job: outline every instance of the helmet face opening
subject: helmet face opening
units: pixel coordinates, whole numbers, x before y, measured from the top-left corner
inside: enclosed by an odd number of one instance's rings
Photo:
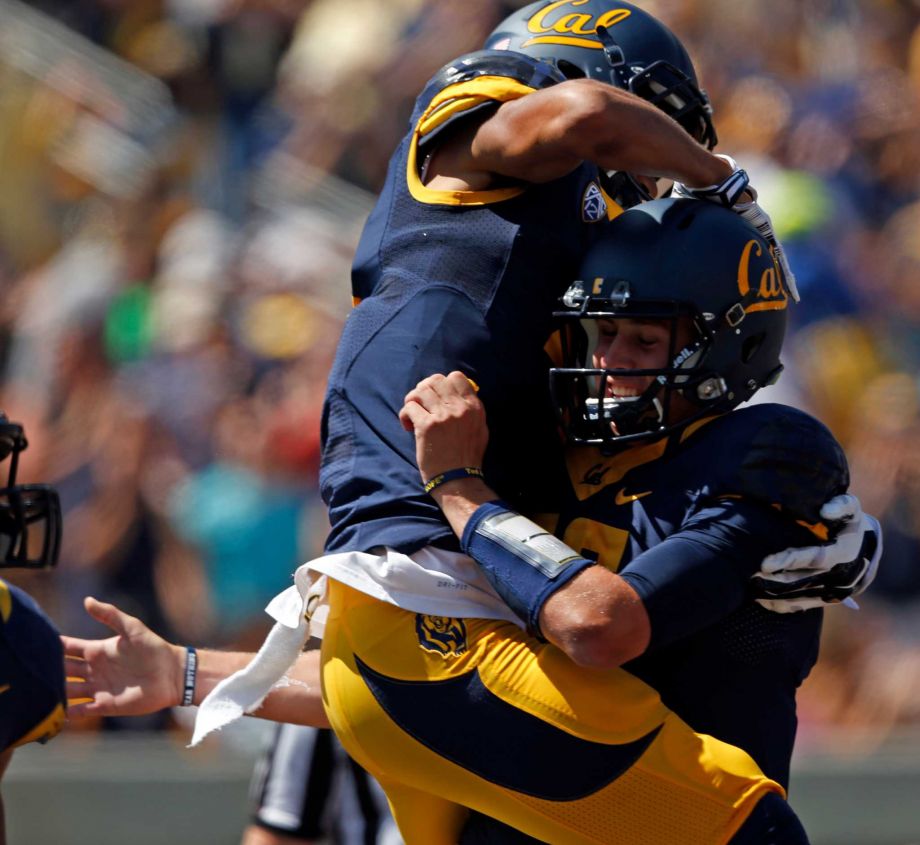
[[[632,75],[627,82],[628,90],[662,110],[682,126],[689,135],[702,145],[711,150],[716,146],[718,139],[712,119],[712,108],[707,96],[689,77],[669,62],[661,60],[654,63]]]
[[[57,492],[45,485],[19,485],[0,490],[0,567],[46,568],[55,565],[59,556],[62,522]]]
[[[562,335],[564,365],[550,371],[550,387],[559,420],[569,442],[577,445],[616,446],[656,439],[681,428],[711,412],[724,392],[724,383],[700,364],[712,342],[712,335],[703,316],[691,305],[674,301],[636,301],[618,305],[602,299],[588,298],[580,309],[556,314],[577,322]],[[661,349],[661,364],[653,367],[608,368],[601,365],[602,333],[618,321],[659,325],[667,331],[667,350]]]
[[[0,461],[10,459],[7,486],[0,488],[0,567],[43,568],[54,566],[59,557],[62,529],[62,519],[58,495],[51,486],[40,484],[16,484],[19,453],[28,446],[21,426],[10,422],[0,414]]]

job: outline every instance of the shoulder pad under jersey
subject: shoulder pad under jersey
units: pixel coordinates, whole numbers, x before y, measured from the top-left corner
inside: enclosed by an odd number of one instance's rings
[[[713,440],[715,480],[708,491],[714,495],[738,495],[778,507],[795,518],[811,524],[819,523],[821,506],[835,496],[845,492],[849,485],[848,465],[842,449],[830,431],[812,416],[791,407],[775,404],[758,404],[733,411],[700,431]]]
[[[447,64],[437,72],[427,84],[417,101],[416,112],[424,111],[439,93],[452,86],[473,82],[481,77],[504,78],[530,89],[537,90],[565,81],[565,77],[552,65],[522,54],[505,50],[481,50],[461,56]],[[475,92],[484,96],[466,98],[466,103],[453,102],[449,118],[438,121],[437,130],[438,134],[461,117],[465,119],[476,112],[492,107],[510,97],[500,95],[490,96],[484,84],[481,91]],[[435,132],[430,132],[427,141],[432,138]]]

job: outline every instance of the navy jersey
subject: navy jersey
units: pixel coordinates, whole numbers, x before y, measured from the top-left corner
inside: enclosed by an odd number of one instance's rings
[[[56,629],[34,600],[21,590],[0,579],[0,752],[35,740],[43,742],[58,734],[64,723],[66,703],[63,651]]]
[[[560,517],[557,532],[571,547],[619,572],[639,592],[651,621],[651,643],[646,653],[625,667],[657,689],[664,702],[695,729],[747,750],[768,776],[786,785],[796,728],[795,693],[817,659],[822,612],[818,610],[788,614],[770,613],[752,600],[748,583],[765,555],[793,546],[811,545],[828,536],[818,514],[823,503],[846,490],[849,474],[843,452],[826,428],[808,415],[784,406],[764,403],[705,420],[672,437],[607,456],[594,449],[572,449],[569,462],[572,497]]]
[[[353,292],[360,303],[347,319],[330,377],[323,418],[321,488],[332,521],[327,551],[364,550],[386,545],[408,554],[429,543],[456,549],[456,540],[433,501],[421,491],[413,435],[404,431],[396,418],[406,393],[431,373],[460,369],[478,384],[492,435],[485,461],[488,475],[501,494],[527,510],[552,510],[560,485],[562,462],[548,395],[546,344],[553,332],[552,310],[576,272],[580,256],[604,221],[618,210],[601,191],[597,168],[585,163],[563,178],[540,185],[510,184],[480,192],[435,191],[424,186],[421,172],[429,138],[442,138],[465,113],[477,114],[535,90],[512,78],[482,76],[443,88],[430,85],[416,103],[410,130],[391,160],[385,186],[366,225],[353,267]]]

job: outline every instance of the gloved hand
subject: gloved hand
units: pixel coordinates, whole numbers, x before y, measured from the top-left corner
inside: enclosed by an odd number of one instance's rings
[[[698,199],[721,205],[734,211],[754,226],[771,246],[784,277],[786,286],[795,302],[800,302],[800,297],[795,279],[782,246],[777,240],[770,217],[757,202],[757,191],[750,186],[750,180],[746,171],[740,168],[735,160],[725,155],[718,155],[732,166],[733,172],[719,184],[701,188],[692,188],[678,182],[673,185],[673,195],[677,197]],[[749,195],[751,199],[745,199],[745,192]]]
[[[853,597],[862,593],[875,580],[882,551],[881,530],[876,518],[863,513],[858,498],[848,494],[835,497],[825,504],[819,513],[832,530],[840,526],[832,542],[826,545],[790,549],[765,557],[759,572],[752,577],[756,601],[768,610],[785,613],[811,609],[842,602],[852,607],[857,607]]]

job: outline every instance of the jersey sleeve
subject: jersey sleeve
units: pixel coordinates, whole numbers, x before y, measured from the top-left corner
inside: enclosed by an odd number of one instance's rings
[[[475,380],[482,389],[491,392],[498,378],[491,338],[482,312],[459,286],[429,284],[410,291],[394,290],[393,298],[403,297],[405,301],[393,307],[388,290],[376,301],[369,300],[351,315],[350,321],[361,325],[360,330],[343,335],[343,343],[352,347],[346,382],[351,400],[360,404],[366,399],[382,393],[392,400],[391,409],[398,412],[405,394],[424,378],[432,374],[460,370]]]
[[[406,160],[406,179],[409,192],[416,201],[428,204],[461,206],[466,205],[485,205],[510,199],[523,193],[525,186],[513,185],[478,191],[432,189],[424,184],[423,173],[426,157],[432,153],[439,142],[468,121],[482,122],[504,103],[532,93],[535,89],[516,79],[494,75],[485,75],[449,85],[435,94],[421,111],[414,123]]]
[[[348,318],[330,380],[322,429],[324,452],[320,476],[322,496],[329,509],[332,529],[326,549],[366,549],[383,545],[408,553],[434,542],[454,537],[433,500],[424,493],[415,458],[414,436],[403,429],[397,417],[406,394],[428,375],[460,370],[479,385],[486,406],[497,393],[501,375],[491,363],[496,358],[480,312],[462,291],[436,284],[414,291],[405,302],[393,303],[387,290],[364,301]]]
[[[791,546],[815,543],[815,538],[808,530],[792,521],[776,510],[757,503],[736,499],[728,499],[714,502],[701,510],[679,531],[634,559],[619,573],[636,590],[648,614],[651,628],[650,651],[709,626],[737,609],[749,596],[749,578],[757,571],[764,556]]]
[[[62,728],[65,720],[66,698],[63,650],[58,633],[53,624],[33,599],[21,590],[0,579],[0,688],[0,752],[31,742],[44,742],[56,735]]]
[[[463,55],[445,65],[428,82],[416,102],[413,113],[412,126],[419,146],[424,146],[432,142],[453,125],[474,117],[480,121],[501,104],[518,98],[539,89],[549,87],[566,79],[554,66],[530,56],[512,51],[483,50]]]
[[[820,510],[825,502],[846,490],[850,479],[846,459],[840,446],[821,422],[799,411],[779,405],[763,405],[734,412],[708,432],[716,460],[680,529],[656,546],[636,556],[621,572],[641,597],[649,616],[652,631],[651,650],[716,622],[750,598],[750,580],[765,556],[795,546],[814,545],[830,539],[834,527],[821,523]]]

